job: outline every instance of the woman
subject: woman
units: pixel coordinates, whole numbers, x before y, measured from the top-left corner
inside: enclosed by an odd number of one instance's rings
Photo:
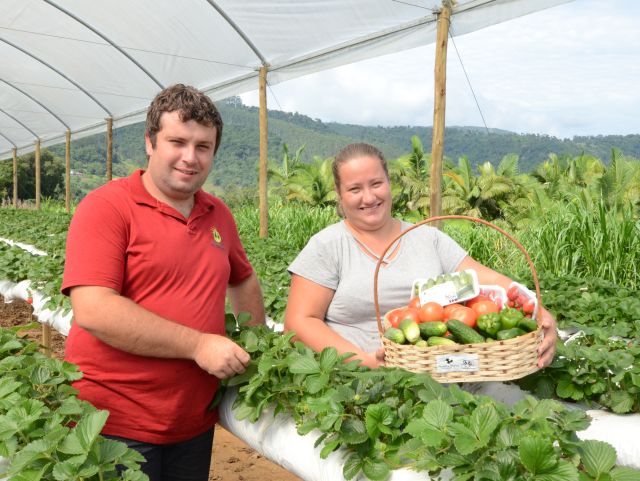
[[[329,346],[335,347],[339,353],[352,352],[365,366],[376,367],[384,365],[384,355],[379,336],[373,299],[373,284],[374,272],[380,256],[391,241],[412,224],[391,217],[392,198],[387,165],[381,152],[369,144],[357,143],[349,145],[339,152],[333,163],[333,174],[339,201],[339,210],[344,219],[314,235],[289,267],[292,279],[285,317],[285,331],[294,331],[298,339],[317,351]],[[466,251],[448,236],[437,229],[424,225],[404,235],[387,251],[378,275],[378,299],[381,313],[408,303],[413,279],[436,276],[443,273],[471,269],[476,271],[481,284],[500,285],[506,288],[512,281],[507,277],[484,266],[467,255]],[[555,350],[556,322],[543,307],[539,312],[539,321],[544,329],[545,337],[538,350],[540,367],[547,366],[552,361]]]

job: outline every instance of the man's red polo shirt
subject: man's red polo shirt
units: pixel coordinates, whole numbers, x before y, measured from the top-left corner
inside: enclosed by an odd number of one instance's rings
[[[128,177],[113,181],[87,195],[77,208],[68,232],[62,292],[68,294],[71,287],[85,285],[109,287],[160,316],[205,332],[224,335],[225,298],[227,285],[240,283],[253,272],[240,241],[232,214],[220,200],[202,191],[196,193],[194,206],[189,219],[185,219],[179,212],[151,196],[142,185],[141,170]],[[79,397],[111,412],[103,433],[159,444],[179,442],[207,431],[217,420],[217,413],[206,410],[218,387],[218,380],[200,369],[194,362],[185,360],[141,357],[112,348],[73,323],[66,343],[66,359],[80,367],[85,377],[73,385],[81,391]]]

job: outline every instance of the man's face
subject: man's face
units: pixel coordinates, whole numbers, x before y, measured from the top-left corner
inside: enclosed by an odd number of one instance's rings
[[[174,201],[178,202],[190,199],[204,183],[212,166],[216,139],[216,128],[203,125],[192,120],[185,122],[181,121],[178,111],[163,113],[160,120],[161,127],[156,137],[156,144],[154,148],[149,137],[145,135],[146,152],[149,157],[147,172],[150,182],[144,184],[153,196],[171,205]]]

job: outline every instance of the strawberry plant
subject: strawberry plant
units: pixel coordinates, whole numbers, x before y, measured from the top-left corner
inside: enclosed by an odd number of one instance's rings
[[[431,479],[439,479],[446,470],[453,471],[453,480],[545,480],[552,481],[625,480],[638,479],[640,472],[625,467],[615,467],[615,449],[606,443],[580,441],[575,432],[588,427],[589,419],[582,410],[568,410],[554,400],[538,400],[528,397],[511,408],[488,397],[472,395],[456,386],[444,387],[426,374],[415,374],[399,369],[383,368],[371,370],[340,355],[331,347],[317,354],[301,343],[291,341],[293,334],[280,335],[262,326],[235,330],[229,334],[253,356],[246,372],[227,381],[227,387],[235,386],[239,391],[233,409],[238,419],[257,420],[268,408],[291,415],[300,434],[320,433],[315,444],[322,445],[321,458],[340,448],[347,452],[342,472],[347,480],[362,474],[372,480],[386,480],[393,469],[406,468],[428,472]]]
[[[39,350],[39,346],[16,335],[14,330],[1,329],[0,334],[0,456],[7,458],[9,462],[6,472],[1,472],[0,477],[6,476],[9,481],[58,481],[62,480],[95,481],[117,480],[148,481],[148,477],[139,470],[139,464],[145,459],[138,453],[130,449],[123,443],[101,437],[100,432],[106,421],[109,412],[97,410],[88,403],[77,398],[75,389],[69,383],[82,377],[76,366],[44,355]],[[116,470],[116,464],[125,467],[121,475]]]

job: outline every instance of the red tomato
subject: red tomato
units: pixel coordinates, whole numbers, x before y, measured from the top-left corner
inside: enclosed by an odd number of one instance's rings
[[[452,311],[460,307],[464,307],[460,304],[454,303],[455,304],[450,304],[444,307],[443,310],[443,320],[448,320]]]
[[[418,309],[420,309],[421,306],[419,297],[415,297],[411,299],[408,305],[408,307]]]
[[[535,306],[535,302],[531,299],[529,299],[523,304],[523,308],[522,309],[525,314],[532,314],[534,310]]]
[[[400,316],[404,308],[397,308],[390,311],[386,314],[386,319],[388,320],[392,327],[396,327],[397,328],[400,322]]]
[[[482,300],[484,301],[479,301],[473,304],[471,307],[474,311],[477,317],[487,313],[499,312],[499,308],[497,304],[490,300]]]
[[[405,319],[411,319],[417,322],[420,322],[419,317],[419,310],[411,307],[405,307],[407,308],[403,309],[399,317],[400,322]]]
[[[460,306],[452,311],[450,314],[449,319],[456,319],[473,328],[476,324],[477,316],[474,310],[468,307],[464,306]]]
[[[509,300],[514,301],[517,299],[519,292],[518,287],[514,285],[509,288],[507,292],[507,296]]]
[[[439,303],[435,302],[428,302],[421,306],[419,312],[419,316],[420,322],[442,321],[444,314],[444,309]]]
[[[473,305],[479,302],[484,301],[488,301],[492,299],[488,296],[484,295],[481,294],[467,301],[465,304],[468,307],[473,307]]]

